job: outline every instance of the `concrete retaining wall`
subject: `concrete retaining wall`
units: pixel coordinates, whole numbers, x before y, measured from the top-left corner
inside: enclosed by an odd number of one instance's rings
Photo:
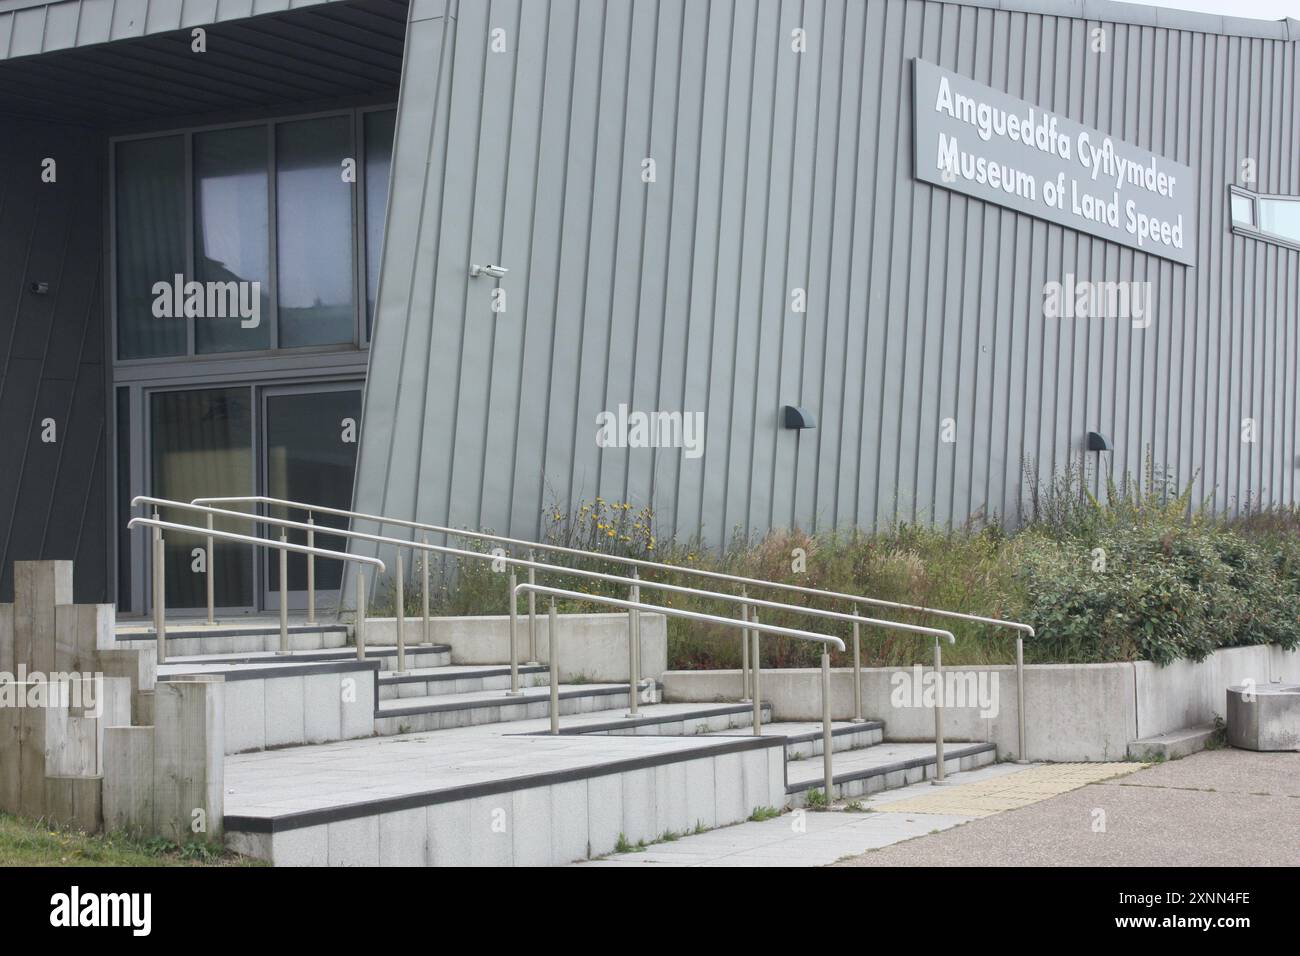
[[[1201,663],[1180,662],[1162,669],[1149,662],[1068,665],[1028,665],[1025,670],[1026,752],[1030,760],[1124,760],[1130,741],[1209,722],[1225,713],[1226,687],[1250,676],[1259,682],[1300,680],[1300,653],[1265,646],[1223,649]],[[955,667],[945,667],[945,682],[952,688],[945,701],[945,738],[995,743],[1001,756],[1018,755],[1016,675],[1014,666]],[[884,720],[887,741],[934,739],[933,696],[925,697],[926,668],[863,668],[864,717]],[[761,677],[761,697],[772,704],[775,720],[817,720],[821,718],[820,673],[817,669],[764,670]],[[741,678],[739,670],[667,671],[663,678],[665,700],[709,702],[738,698]],[[832,712],[836,720],[853,716],[852,670],[836,669],[832,675]]]
[[[598,682],[620,682],[629,680],[628,619],[627,614],[564,614],[558,616],[561,681],[580,676]],[[508,616],[446,617],[430,618],[430,641],[452,646],[452,664],[504,664],[510,661]],[[667,620],[662,614],[641,613],[641,679],[661,679],[667,668]],[[395,618],[367,618],[366,645],[394,645],[396,641]],[[537,652],[542,662],[548,661],[549,627],[547,614],[539,607],[537,622]],[[519,661],[528,661],[529,640],[527,616],[519,616]],[[408,645],[423,639],[423,619],[413,616],[406,621],[406,640]]]

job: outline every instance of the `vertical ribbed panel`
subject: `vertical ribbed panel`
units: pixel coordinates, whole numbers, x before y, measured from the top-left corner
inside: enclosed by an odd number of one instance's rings
[[[14,560],[74,559],[76,600],[99,603],[107,599],[106,385],[104,378],[101,183],[97,158],[105,147],[101,138],[83,131],[19,126],[10,122],[0,140],[0,442],[4,463],[0,470],[0,601],[12,601]],[[47,156],[57,161],[57,183],[41,183],[42,162]],[[45,419],[53,419],[55,442],[42,441]],[[36,282],[48,283],[47,294],[34,294],[29,287]]]
[[[1261,192],[1300,192],[1296,42],[911,0],[630,0],[463,1],[453,17],[414,21],[408,39],[390,218],[356,495],[358,509],[535,535],[544,505],[602,497],[651,504],[666,525],[711,539],[778,526],[870,527],[897,517],[951,524],[979,513],[1014,517],[1026,459],[1047,475],[1077,455],[1089,429],[1111,438],[1115,474],[1141,469],[1145,450],[1218,505],[1295,499],[1299,253],[1230,234],[1226,188],[1246,156],[1257,159]],[[1187,267],[912,180],[910,59],[918,56],[1190,166],[1198,173],[1197,265]],[[1116,320],[1043,320],[1042,288],[1068,273],[1097,280],[1150,280],[1156,317],[1145,331]],[[596,448],[596,415],[625,403],[638,410],[701,411],[706,417],[705,454],[691,461],[676,450]],[[468,278],[471,262],[505,264],[506,313],[490,311],[492,280]],[[782,404],[810,407],[820,427],[797,434],[778,427]],[[504,28],[509,52],[490,52],[490,30]],[[807,315],[790,310],[793,288],[807,289]],[[1242,418],[1258,421],[1259,441],[1241,442]],[[808,31],[808,52],[791,52],[791,30]],[[644,157],[656,160],[657,182],[640,182]],[[944,418],[956,420],[956,443],[939,440]],[[1091,52],[1093,29],[1106,30],[1106,52]]]

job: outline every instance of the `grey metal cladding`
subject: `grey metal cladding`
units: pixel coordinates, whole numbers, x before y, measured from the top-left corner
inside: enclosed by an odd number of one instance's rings
[[[359,510],[535,535],[543,506],[597,496],[654,505],[664,525],[711,539],[778,526],[869,528],[896,518],[958,524],[973,514],[1015,515],[1026,460],[1046,475],[1080,452],[1087,431],[1103,432],[1115,447],[1105,460],[1115,475],[1141,468],[1145,450],[1221,508],[1247,499],[1295,502],[1299,253],[1230,233],[1226,190],[1243,158],[1256,158],[1261,191],[1300,194],[1296,22],[1261,24],[1105,3],[940,3],[923,0],[636,0],[462,1],[449,16],[428,16],[409,26],[381,288],[355,497]],[[1196,263],[1190,267],[913,179],[911,61],[917,57],[1190,167],[1197,174]],[[1147,330],[1116,320],[1044,320],[1043,285],[1066,276],[1152,282],[1155,318]],[[704,455],[691,461],[678,450],[596,448],[594,416],[623,402],[642,410],[701,410],[706,422]],[[506,313],[490,311],[490,281],[468,277],[471,262],[505,264]],[[809,407],[820,427],[798,432],[778,427],[783,404]],[[489,30],[506,30],[508,53],[491,53]],[[807,315],[790,311],[794,288],[807,289]],[[656,158],[657,182],[641,183],[642,158]],[[791,52],[791,30],[807,30],[808,52]],[[1259,441],[1241,441],[1242,419],[1258,422]],[[956,442],[941,441],[941,422],[952,418]],[[1089,45],[1101,29],[1106,53]]]
[[[0,142],[0,302],[0,423],[0,600],[12,600],[14,560],[75,559],[74,589],[77,601],[107,601],[107,440],[102,271],[101,180],[97,157],[104,147],[101,138],[77,129],[23,126],[6,120]],[[57,182],[42,183],[42,159],[57,158]],[[34,294],[32,283],[48,283],[48,292]],[[53,433],[42,423],[53,419]]]
[[[0,4],[0,60],[105,43],[236,20],[328,2],[336,0],[64,0],[60,2],[35,2],[31,0],[3,0]]]

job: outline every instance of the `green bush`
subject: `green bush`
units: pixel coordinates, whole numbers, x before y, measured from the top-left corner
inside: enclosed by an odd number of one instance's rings
[[[775,531],[755,540],[736,536],[724,551],[713,551],[660,534],[652,509],[599,499],[571,510],[554,506],[544,512],[544,543],[826,590],[1031,623],[1038,635],[1025,641],[1026,661],[1072,662],[1201,660],[1218,647],[1276,643],[1288,648],[1300,647],[1300,513],[1293,509],[1253,510],[1233,518],[1216,517],[1148,461],[1143,474],[1096,490],[1098,478],[1080,463],[1041,485],[1028,467],[1018,532],[974,524],[950,531],[903,522],[874,533]],[[436,562],[431,604],[435,614],[504,614],[508,607],[507,574],[482,559],[451,559]],[[958,641],[943,654],[953,664],[1013,662],[1014,631],[861,604],[859,614],[950,629]],[[676,669],[738,667],[742,657],[738,629],[669,618],[669,666]],[[737,617],[736,603],[653,589],[654,581],[736,593],[730,585],[680,571],[643,570],[643,601]],[[861,634],[864,665],[903,665],[931,660],[933,643],[926,637],[864,625]],[[763,639],[764,667],[813,667],[819,663],[820,647],[798,639]],[[850,623],[762,608],[761,621],[851,639]],[[627,586],[570,573],[545,573],[538,582],[589,595],[627,596]],[[753,588],[750,596],[850,612],[850,601],[833,602],[785,591]],[[596,558],[538,553],[539,559],[625,576],[631,569]],[[610,611],[595,600],[558,601],[561,612]],[[413,568],[405,593],[408,613],[419,613],[418,575]],[[392,607],[392,581],[375,605]],[[832,657],[835,667],[852,661],[849,649]],[[487,554],[490,546],[455,544]]]

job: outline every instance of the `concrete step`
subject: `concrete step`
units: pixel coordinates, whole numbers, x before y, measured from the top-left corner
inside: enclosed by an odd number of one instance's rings
[[[413,668],[402,674],[390,671],[382,673],[379,680],[379,695],[381,700],[431,697],[487,691],[507,691],[510,686],[510,666],[449,665],[444,666]],[[519,665],[520,687],[549,686],[549,668],[545,665]]]
[[[276,662],[313,663],[356,660],[355,648],[304,650],[292,651],[286,658],[275,651],[260,651],[237,654],[173,654],[170,640],[167,665],[221,664],[226,665],[251,664],[263,664]],[[430,644],[426,645],[411,645],[407,647],[407,670],[439,668],[450,664],[451,650],[450,645]],[[396,667],[396,648],[366,647],[366,659],[379,661],[381,673],[394,672]]]
[[[752,704],[664,704],[640,705],[637,716],[624,712],[612,717],[605,711],[571,717],[561,724],[560,735],[671,736],[694,736],[709,735],[752,736]],[[771,706],[763,703],[761,720],[765,724],[771,720]],[[534,734],[549,734],[549,729],[525,731]]]
[[[786,759],[790,761],[798,761],[821,755],[823,748],[822,726],[820,722],[779,721],[765,723],[762,736],[778,736],[784,738]],[[861,749],[879,744],[883,738],[884,725],[882,721],[869,720],[861,722],[832,722],[832,753],[838,753]],[[743,729],[718,732],[727,735],[743,734],[747,730],[752,733],[752,725],[748,722]]]
[[[550,716],[550,687],[522,688],[518,697],[499,691],[493,691],[381,700],[375,716],[375,731],[382,736],[528,720]],[[558,688],[560,716],[597,712],[625,710],[629,704],[629,688],[627,684],[563,684]],[[648,704],[657,700],[658,686],[649,686],[642,690],[643,698]]]
[[[167,638],[168,656],[235,655],[279,651],[280,633],[278,622],[250,621],[208,625],[204,623],[180,622],[167,624]],[[349,639],[348,627],[343,624],[315,624],[295,623],[288,626],[290,651],[334,649],[347,647]],[[132,623],[119,625],[115,630],[117,640],[127,647],[136,642],[155,644],[156,638],[152,626]]]
[[[837,800],[856,798],[880,791],[909,785],[933,778],[937,764],[934,743],[884,743],[835,755],[832,768]],[[806,806],[809,792],[824,787],[822,760],[787,761],[786,770],[787,805],[793,807]],[[971,743],[945,742],[945,774],[949,775],[994,763],[996,759],[996,746],[992,743]]]

